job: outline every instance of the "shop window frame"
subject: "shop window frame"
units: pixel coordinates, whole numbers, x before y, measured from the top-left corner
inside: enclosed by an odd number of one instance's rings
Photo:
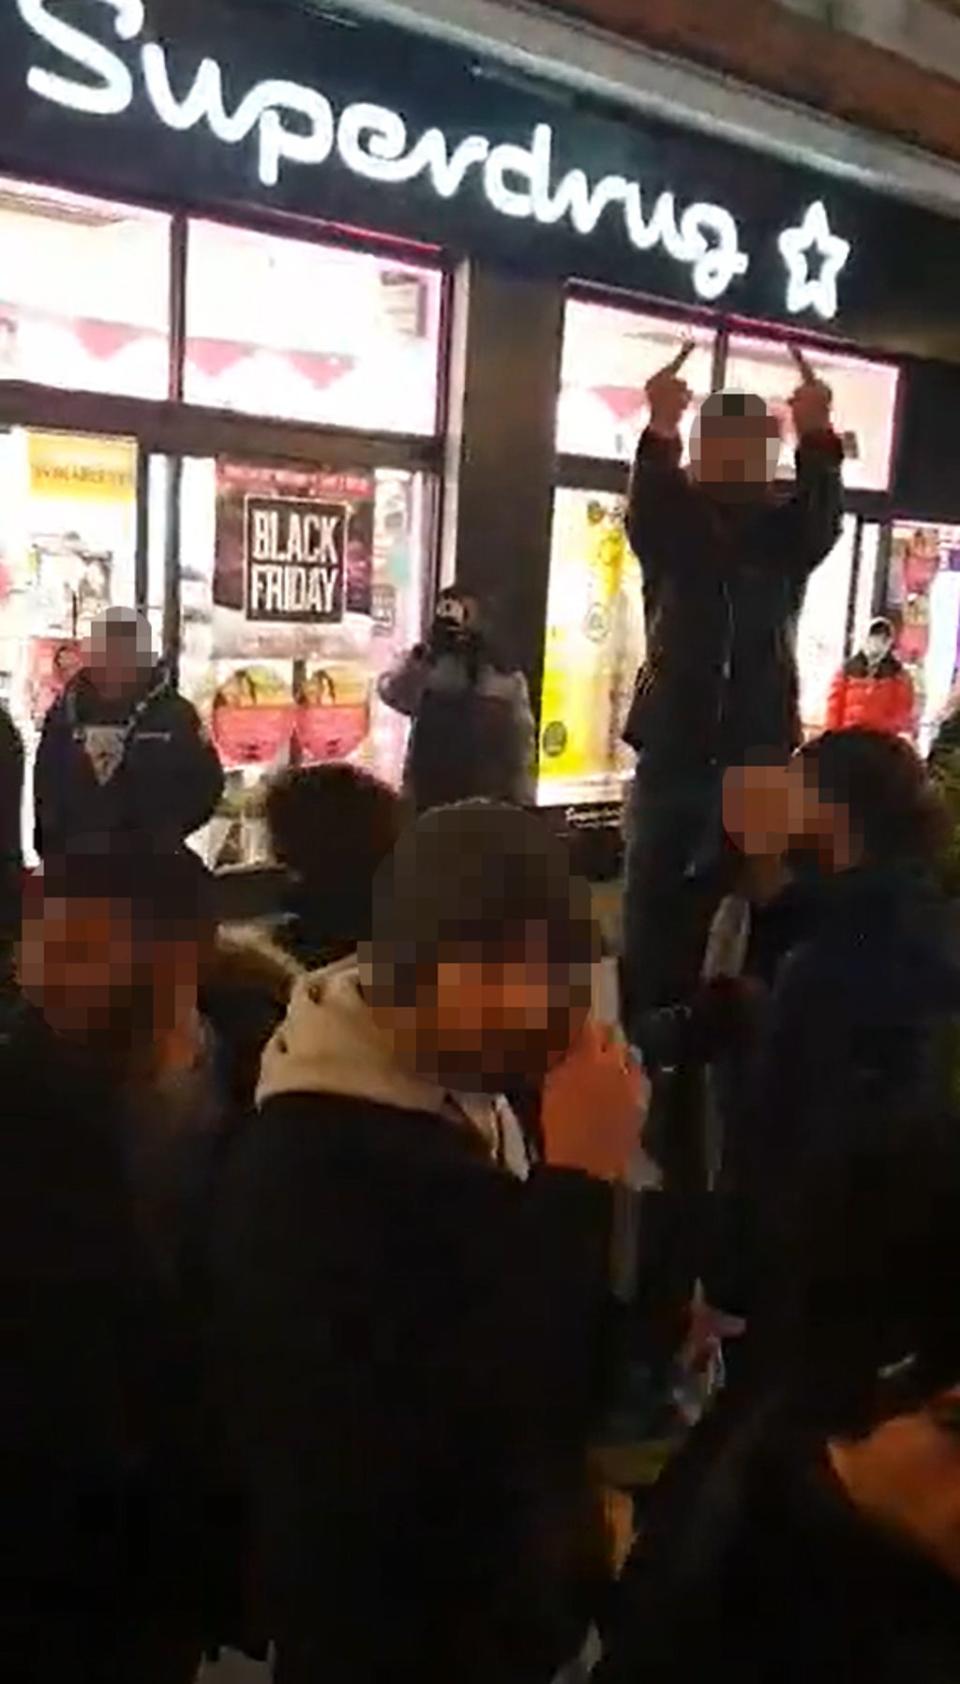
[[[170,216],[169,281],[170,288],[169,393],[171,400],[201,413],[236,416],[267,425],[291,426],[353,436],[439,442],[446,435],[453,261],[442,249],[372,234],[366,235],[303,217],[260,208],[242,216],[215,209],[176,210]],[[204,406],[184,398],[189,329],[188,306],[188,274],[191,261],[191,228],[194,223],[237,229],[245,233],[383,258],[393,257],[398,264],[436,272],[440,282],[433,430],[425,433],[357,426],[343,427],[333,423],[257,415],[253,410],[229,410],[216,406]]]
[[[176,671],[179,638],[180,560],[177,464],[190,457],[224,457],[334,469],[389,468],[423,474],[436,484],[442,481],[444,451],[441,437],[368,432],[270,420],[182,403],[122,397],[40,386],[27,382],[0,382],[0,427],[21,426],[56,432],[126,437],[135,441],[138,448],[138,493],[144,489],[147,460],[152,456],[165,456],[175,465],[168,486],[167,544],[163,655]],[[139,608],[146,608],[147,518],[143,495],[138,502],[137,547],[135,561]],[[439,521],[434,513],[426,571],[432,593],[438,565]]]
[[[292,234],[303,241],[371,253],[437,271],[441,281],[433,433],[425,434],[285,419],[187,402],[183,398],[186,351],[186,312],[190,214],[169,206],[130,199],[129,208],[159,209],[169,216],[168,264],[169,308],[167,397],[151,398],[55,387],[27,380],[0,380],[0,430],[17,427],[67,434],[82,434],[133,441],[137,451],[134,574],[136,607],[144,612],[149,608],[149,467],[151,458],[164,457],[171,466],[166,489],[162,655],[178,682],[181,621],[181,479],[184,460],[211,457],[318,469],[395,469],[424,477],[429,498],[426,551],[419,608],[425,624],[437,589],[440,567],[449,378],[452,270],[450,258],[436,249],[333,231],[319,220],[272,215],[225,216],[200,210],[197,217],[283,238]],[[30,175],[29,184],[71,190],[71,184]],[[263,877],[261,868],[243,867],[220,876]],[[88,197],[106,197],[83,188]],[[29,179],[8,171],[11,179]]]
[[[711,391],[724,388],[730,337],[742,333],[801,344],[814,361],[818,344],[826,351],[843,352],[871,361],[869,349],[813,334],[784,332],[781,327],[695,308],[674,307],[643,295],[595,288],[573,282],[564,289],[565,304],[574,301],[610,307],[645,317],[655,317],[676,322],[681,333],[685,325],[714,329]],[[879,529],[879,544],[873,594],[874,612],[881,612],[885,600],[894,505],[891,488],[884,492],[844,489],[843,512],[856,520],[848,597],[845,609],[843,645],[844,659],[853,653],[864,527],[874,523]],[[585,494],[627,496],[633,464],[609,458],[557,451],[551,493],[553,500],[561,488]],[[902,426],[906,381],[901,371],[894,414],[889,486],[894,486]],[[577,825],[575,814],[593,812],[593,803],[574,805],[565,805],[572,824]],[[876,361],[895,362],[889,355],[878,353]],[[543,721],[538,717],[538,746]],[[611,810],[610,823],[617,822]],[[611,805],[600,803],[605,812]]]

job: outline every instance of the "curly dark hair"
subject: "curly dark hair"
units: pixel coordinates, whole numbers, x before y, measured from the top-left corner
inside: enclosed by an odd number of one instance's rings
[[[806,777],[825,799],[845,808],[868,863],[913,862],[932,866],[945,848],[949,835],[949,821],[942,802],[930,780],[923,763],[908,742],[889,734],[860,728],[828,732],[806,744],[799,755]]]
[[[341,762],[286,769],[268,787],[266,812],[274,853],[279,863],[302,880],[316,882],[343,894],[351,884],[359,883],[367,896],[377,867],[391,852],[406,816],[401,798],[388,786],[367,771],[351,764]]]

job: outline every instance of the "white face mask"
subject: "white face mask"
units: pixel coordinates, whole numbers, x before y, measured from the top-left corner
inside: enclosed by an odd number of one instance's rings
[[[867,637],[865,649],[868,660],[872,663],[879,663],[890,651],[892,646],[889,639],[882,637]]]

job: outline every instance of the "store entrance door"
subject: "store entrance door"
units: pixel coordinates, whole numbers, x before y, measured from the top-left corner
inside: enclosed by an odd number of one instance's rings
[[[23,831],[28,861],[33,860],[33,765],[44,716],[83,659],[83,645],[94,619],[108,607],[138,605],[138,449],[135,440],[109,435],[71,434],[15,426],[0,433],[0,697],[23,736],[26,764]]]

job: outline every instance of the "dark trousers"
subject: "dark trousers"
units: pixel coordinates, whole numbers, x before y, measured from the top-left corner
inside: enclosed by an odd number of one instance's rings
[[[624,1025],[631,1040],[642,1045],[642,1016],[653,1009],[687,1003],[698,984],[711,923],[723,892],[723,848],[720,803],[722,773],[714,766],[677,771],[640,760],[630,798],[626,855],[621,985]]]
[[[644,1019],[655,1010],[688,1004],[698,985],[711,923],[723,891],[723,851],[720,799],[721,772],[713,766],[679,772],[640,761],[630,800],[626,857],[621,985],[624,1029],[632,1043],[644,1050]],[[704,1071],[699,1065],[681,1060],[661,1068],[647,1056],[653,1086],[644,1143],[661,1168],[663,1180],[658,1241],[651,1254],[639,1260],[636,1309],[647,1341],[669,1352],[677,1348],[700,1263],[707,1223],[708,1181]]]

